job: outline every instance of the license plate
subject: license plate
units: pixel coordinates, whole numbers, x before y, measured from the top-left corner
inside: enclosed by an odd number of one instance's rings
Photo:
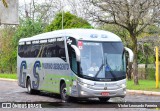
[[[104,96],[109,96],[109,92],[102,92],[101,95]]]

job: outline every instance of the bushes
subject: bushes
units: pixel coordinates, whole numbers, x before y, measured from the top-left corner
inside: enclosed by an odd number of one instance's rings
[[[151,80],[155,80],[155,68],[151,67],[149,69],[148,67],[145,71],[145,68],[138,68],[139,78],[140,79],[144,80],[145,79]]]
[[[149,74],[147,79],[151,80],[155,80],[155,68],[149,68],[147,69],[148,73]]]

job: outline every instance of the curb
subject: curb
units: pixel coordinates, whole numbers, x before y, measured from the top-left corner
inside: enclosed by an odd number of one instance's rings
[[[136,90],[127,90],[127,94],[133,95],[138,94],[138,95],[142,95],[155,96],[160,96],[160,92],[154,92],[150,91]]]
[[[5,81],[12,81],[17,82],[17,80],[13,79],[4,78],[0,78],[0,80]]]

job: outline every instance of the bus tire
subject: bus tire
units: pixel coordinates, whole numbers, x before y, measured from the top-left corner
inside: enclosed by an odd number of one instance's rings
[[[27,86],[27,91],[29,94],[33,94],[34,92],[34,91],[31,87],[31,82],[29,77],[27,80],[26,88]]]
[[[100,102],[105,102],[109,101],[110,98],[106,97],[108,98],[99,98]]]
[[[71,99],[70,98],[67,94],[66,84],[64,83],[62,83],[60,89],[60,93],[62,101],[67,102]]]

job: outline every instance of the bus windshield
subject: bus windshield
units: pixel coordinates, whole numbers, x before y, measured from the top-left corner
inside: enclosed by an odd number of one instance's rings
[[[124,50],[123,44],[120,42],[97,42],[83,41],[79,41],[78,44],[81,54],[80,69],[81,74],[84,78],[93,79],[99,81],[114,81],[124,79],[126,76],[126,64]]]

